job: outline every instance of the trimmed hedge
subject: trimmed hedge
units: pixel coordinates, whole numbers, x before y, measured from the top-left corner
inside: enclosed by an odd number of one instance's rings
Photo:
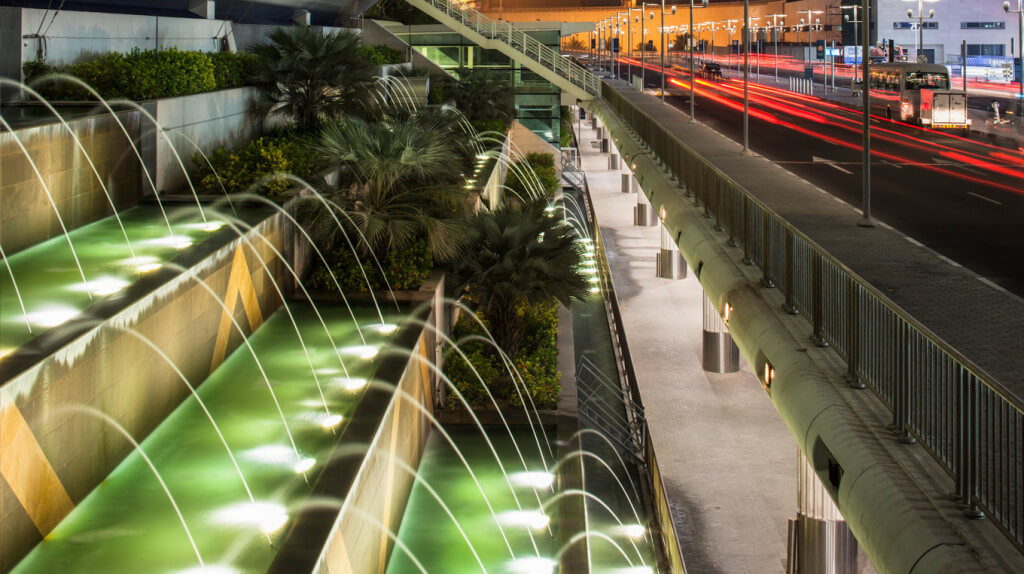
[[[250,55],[224,52],[212,53],[171,49],[163,50],[134,50],[129,53],[109,53],[92,60],[61,67],[55,67],[43,61],[28,62],[22,67],[28,84],[42,76],[51,73],[63,73],[75,76],[92,86],[104,99],[123,98],[139,101],[195,94],[244,85],[255,60]],[[85,89],[67,82],[45,82],[36,88],[50,100],[92,100],[92,95]]]
[[[346,242],[344,248],[323,254],[334,273],[333,279],[320,259],[314,255],[315,266],[307,283],[313,288],[329,292],[336,292],[339,284],[346,294],[367,292],[367,278],[374,291],[386,289],[387,285],[382,278],[380,270],[372,257],[361,255],[358,262]],[[401,250],[390,251],[381,263],[386,270],[388,282],[394,290],[417,290],[429,277],[433,268],[433,261],[427,242],[421,239],[414,242]],[[352,243],[358,246],[360,240],[356,233],[351,233]]]
[[[536,174],[545,197],[551,197],[558,189],[560,184],[555,167],[555,159],[553,154],[541,153],[529,153],[525,159],[515,162],[516,168],[509,169],[506,184],[520,194],[524,198],[528,197],[529,189],[536,188],[536,183],[529,174],[529,169],[520,169],[529,166]],[[520,175],[524,170],[528,173]]]
[[[398,64],[406,62],[406,55],[403,51],[381,44],[376,45],[364,45],[361,49],[363,56],[374,65],[377,66],[392,64]]]
[[[516,408],[521,407],[520,395],[524,386],[537,409],[555,409],[561,388],[560,383],[561,374],[557,366],[558,303],[554,301],[532,305],[523,304],[518,308],[523,321],[523,338],[520,351],[512,360],[523,381],[518,394],[513,386],[509,374],[498,353],[492,345],[477,340],[459,346],[480,374],[497,400]],[[479,408],[494,408],[483,389],[479,380],[458,353],[451,351],[445,363],[444,372],[472,406]],[[469,335],[484,335],[483,331],[475,320],[463,316],[453,329],[453,340],[458,341]],[[447,403],[449,408],[463,408],[453,394],[449,394]]]
[[[194,185],[203,192],[212,194],[249,192],[262,194],[275,201],[283,201],[286,193],[298,184],[287,178],[271,178],[256,186],[264,178],[273,174],[291,174],[309,181],[319,172],[318,155],[310,153],[309,144],[305,137],[293,133],[260,137],[237,149],[228,151],[223,145],[207,155],[213,171],[203,157],[197,153],[192,157],[193,171],[190,178]]]

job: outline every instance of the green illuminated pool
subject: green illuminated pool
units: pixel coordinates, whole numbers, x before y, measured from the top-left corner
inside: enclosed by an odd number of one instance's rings
[[[141,445],[176,501],[206,567],[210,573],[265,572],[276,552],[269,542],[280,543],[290,518],[296,515],[340,433],[346,429],[347,417],[359,400],[375,367],[374,350],[384,346],[390,336],[371,309],[355,309],[367,339],[364,345],[344,307],[329,305],[319,307],[348,372],[347,376],[324,329],[309,306],[291,304],[313,365],[312,370],[284,308],[274,313],[249,341],[272,386],[292,436],[291,441],[252,353],[242,344],[197,390],[233,452],[253,496],[251,500],[222,443],[194,396],[183,403]],[[91,493],[13,570],[17,573],[88,572],[202,572],[195,551],[164,490],[142,456],[135,451]],[[327,409],[313,378],[314,370],[324,388]],[[398,323],[394,313],[384,319]]]
[[[419,469],[421,478],[433,488],[452,511],[488,572],[508,572],[553,560],[558,549],[555,539],[538,515],[538,494],[542,503],[552,496],[550,489],[525,486],[515,475],[525,470],[504,427],[491,427],[487,429],[504,466],[516,482],[515,492],[524,512],[517,507],[505,479],[480,433],[476,427],[449,427],[449,433],[462,451],[480,482],[507,536],[511,552],[475,483],[447,441],[436,430],[431,433]],[[482,572],[480,566],[459,530],[425,487],[417,482],[412,490],[398,534],[398,539],[428,572]],[[544,469],[533,435],[527,430],[513,430],[526,461],[528,471],[537,472]],[[419,572],[412,559],[400,549],[394,548],[386,571],[390,574]],[[552,530],[558,527],[552,516]]]
[[[72,319],[97,300],[121,292],[143,275],[154,271],[186,249],[197,247],[221,225],[208,213],[211,223],[204,224],[196,208],[178,208],[168,213],[170,228],[157,206],[137,206],[120,213],[124,234],[113,215],[72,231],[70,236],[86,279],[84,283],[66,239],[62,234],[10,256],[0,263],[0,359],[40,334]],[[126,233],[134,251],[134,258],[124,237]],[[11,281],[12,272],[17,288]]]

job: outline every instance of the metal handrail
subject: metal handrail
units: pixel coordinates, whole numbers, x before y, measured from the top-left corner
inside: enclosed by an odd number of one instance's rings
[[[501,41],[533,60],[546,67],[593,96],[600,96],[601,90],[599,78],[585,68],[517,28],[514,24],[508,22],[492,20],[466,4],[444,0],[416,0],[424,2],[456,21],[466,26],[486,38]]]
[[[649,148],[730,236],[743,247],[745,260],[760,267],[764,285],[776,285],[785,293],[786,310],[801,311],[813,327],[812,340],[823,346],[832,345],[846,362],[850,384],[865,383],[893,410],[893,425],[904,440],[919,440],[953,478],[968,515],[979,516],[982,508],[1016,545],[1024,549],[1024,495],[1024,477],[1017,435],[1024,430],[1024,401],[967,357],[910,315],[891,299],[738,184],[606,83],[602,94],[610,109]],[[1001,458],[1001,452],[1011,452],[1011,459]]]

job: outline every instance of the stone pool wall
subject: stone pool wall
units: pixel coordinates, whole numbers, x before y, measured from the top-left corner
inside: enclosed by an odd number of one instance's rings
[[[120,209],[135,205],[141,197],[140,182],[143,177],[139,162],[118,122],[107,114],[67,122],[92,161],[100,178],[96,176],[68,130],[59,123],[21,129],[11,132],[0,131],[0,245],[8,255],[63,233],[45,192],[48,188],[64,223],[69,230],[112,214],[112,210],[100,182],[106,185],[115,205]],[[131,138],[139,139],[141,115],[138,111],[118,112],[118,117]],[[17,142],[24,146],[35,165],[35,170]]]
[[[292,229],[280,215],[264,220],[247,235],[252,247],[239,239],[224,245],[182,274],[122,310],[0,387],[0,530],[0,573],[8,570],[42,538],[130,452],[131,445],[114,427],[98,418],[68,408],[80,404],[108,414],[139,442],[188,396],[189,391],[170,365],[149,345],[123,328],[135,329],[162,350],[192,384],[197,386],[243,340],[230,317],[248,334],[281,304],[272,280],[287,272],[266,243],[289,255],[293,242]],[[195,279],[202,279],[225,304],[221,303]],[[265,243],[254,234],[258,232],[268,239]]]

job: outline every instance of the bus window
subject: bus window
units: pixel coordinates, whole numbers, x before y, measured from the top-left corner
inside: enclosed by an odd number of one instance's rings
[[[944,73],[929,73],[908,71],[906,78],[906,89],[910,90],[931,89],[949,89],[949,84],[948,75]]]

